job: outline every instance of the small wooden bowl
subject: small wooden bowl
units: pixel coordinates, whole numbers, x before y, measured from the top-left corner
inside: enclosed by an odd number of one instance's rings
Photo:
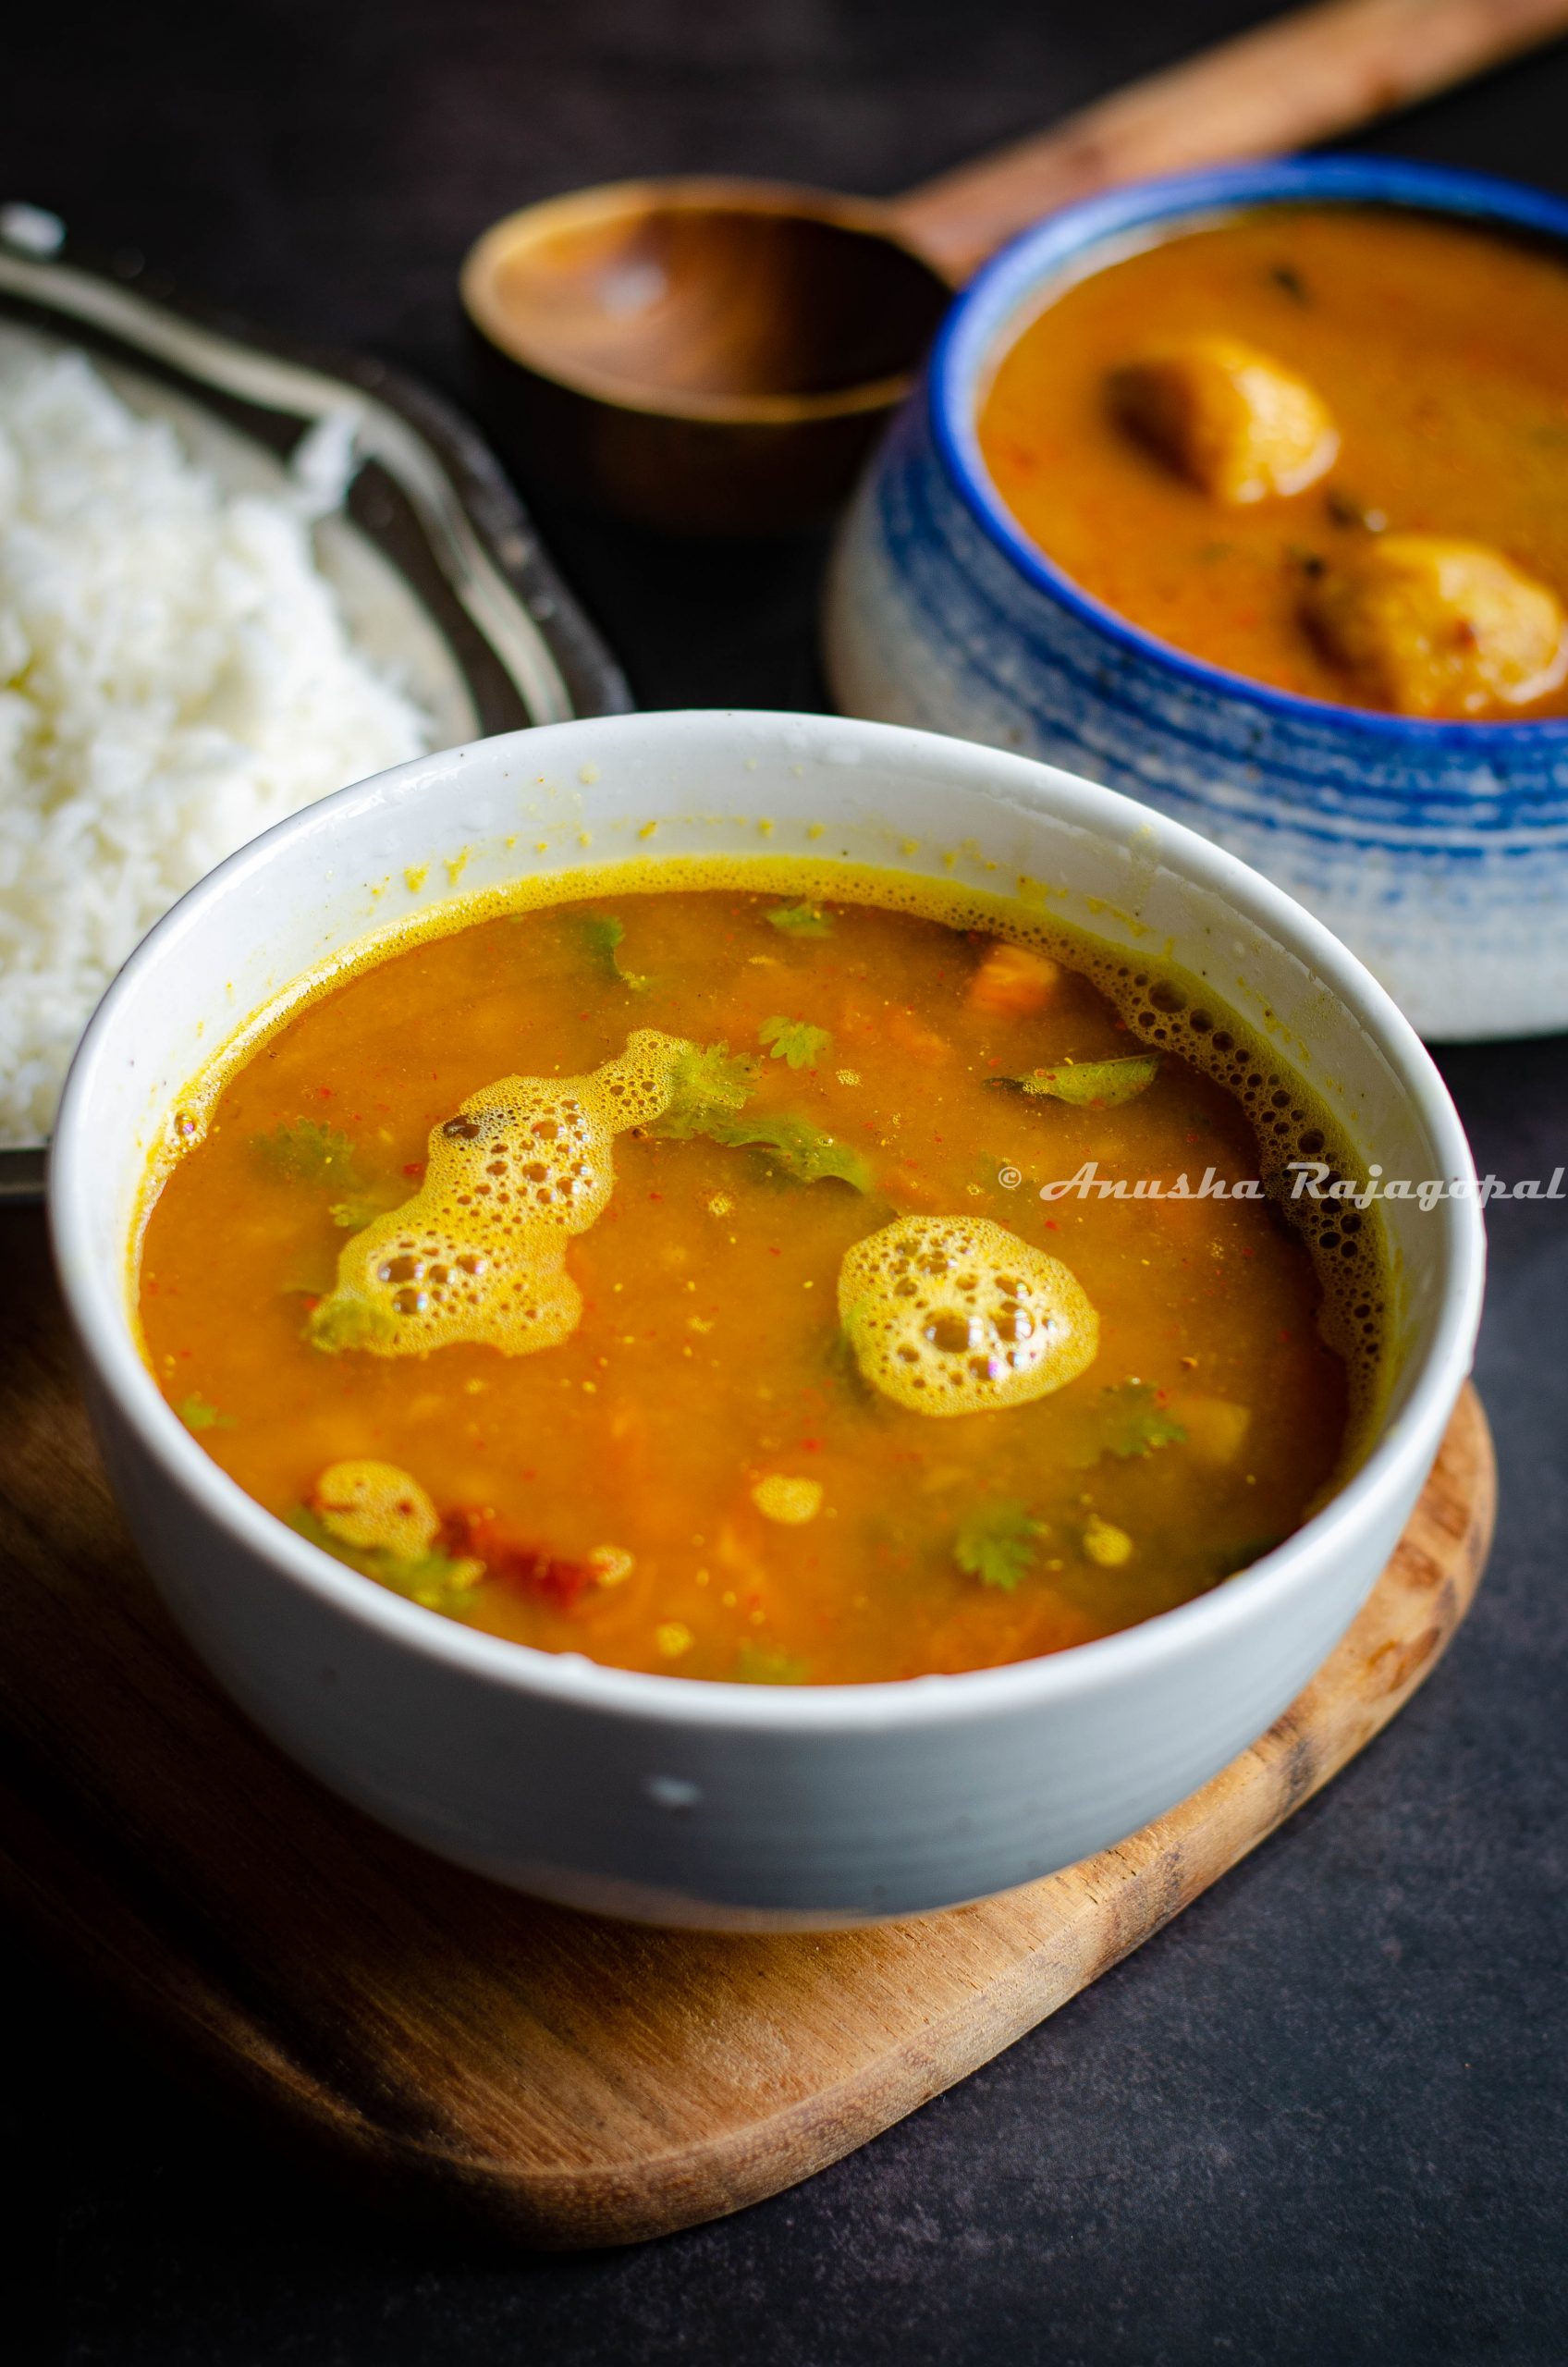
[[[880,203],[782,184],[718,178],[625,181],[545,202],[505,218],[481,238],[464,265],[460,288],[479,348],[481,387],[495,438],[545,490],[556,483],[643,522],[687,533],[737,533],[801,525],[830,512],[844,496],[879,425],[901,397],[954,286],[1028,223],[1113,184],[1302,145],[1419,98],[1568,26],[1568,0],[1318,0],[1198,57],[1140,80],[1031,138]]]
[[[901,237],[888,208],[790,185],[684,177],[629,181],[549,200],[505,217],[481,237],[463,264],[460,295],[473,330],[486,424],[513,464],[534,480],[661,529],[697,533],[778,531],[825,519],[841,501],[877,431],[908,391],[915,365],[950,299],[950,283]]]

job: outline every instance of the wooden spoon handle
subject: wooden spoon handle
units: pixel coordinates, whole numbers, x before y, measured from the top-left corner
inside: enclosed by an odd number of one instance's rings
[[[961,280],[1012,233],[1070,202],[1127,180],[1216,163],[1277,153],[1350,129],[1433,93],[1568,29],[1568,0],[1329,0],[1279,18],[1182,65],[1137,81],[1039,135],[927,183],[891,202],[900,232],[949,276]]]

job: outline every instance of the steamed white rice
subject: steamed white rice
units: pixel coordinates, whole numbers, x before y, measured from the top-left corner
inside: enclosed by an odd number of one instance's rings
[[[37,351],[0,361],[0,1143],[41,1141],[49,1132],[68,1057],[100,994],[144,932],[199,877],[270,824],[349,782],[410,756],[429,743],[425,717],[353,650],[331,590],[313,564],[305,508],[257,496],[229,497],[184,454],[170,426],[133,413],[80,354]]]

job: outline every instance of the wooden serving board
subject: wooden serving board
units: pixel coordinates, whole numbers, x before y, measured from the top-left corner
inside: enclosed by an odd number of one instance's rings
[[[996,2054],[1145,1939],[1270,1832],[1372,1737],[1428,1673],[1468,1609],[1488,1547],[1496,1482],[1486,1418],[1467,1390],[1415,1516],[1364,1613],[1316,1679],[1275,1727],[1198,1795],[1119,1847],[1020,1892],[925,1920],[827,1936],[734,1936],[653,1932],[551,1908],[450,1869],[337,1802],[274,1750],[216,1692],[172,1629],[124,1537],[88,1435],[37,1213],[3,1210],[8,1347],[0,1381],[0,1884],[30,1925],[153,2023],[366,2172],[429,2196],[441,2191],[533,2243],[576,2246],[636,2240],[726,2214],[810,2176]]]

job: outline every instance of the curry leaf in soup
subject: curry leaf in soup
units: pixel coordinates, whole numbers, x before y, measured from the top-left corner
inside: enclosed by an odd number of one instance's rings
[[[1072,1107],[1118,1107],[1133,1099],[1153,1083],[1160,1066],[1160,1055],[1153,1052],[1102,1061],[1075,1062],[989,1080],[1031,1097],[1055,1099]]]
[[[769,1164],[791,1180],[808,1184],[839,1179],[863,1194],[871,1187],[871,1171],[865,1159],[853,1148],[809,1121],[790,1113],[758,1113],[751,1118],[716,1119],[702,1129],[708,1138],[724,1147],[753,1148],[762,1154]]]
[[[1104,1392],[1106,1427],[1102,1450],[1123,1460],[1140,1457],[1161,1446],[1186,1442],[1187,1429],[1160,1406],[1160,1392],[1151,1384],[1131,1378],[1119,1387]]]
[[[337,1184],[351,1191],[358,1184],[357,1160],[354,1147],[347,1135],[329,1125],[312,1120],[300,1120],[253,1138],[251,1148],[263,1168],[279,1180],[299,1184]]]
[[[426,1607],[452,1616],[463,1617],[475,1586],[483,1576],[483,1564],[471,1559],[459,1560],[435,1550],[408,1559],[379,1550],[354,1548],[337,1537],[311,1508],[300,1505],[288,1517],[288,1525],[300,1535],[344,1564]]]
[[[784,1060],[791,1070],[814,1069],[832,1040],[829,1031],[803,1022],[790,1020],[783,1016],[775,1016],[764,1022],[758,1030],[758,1040],[770,1049],[772,1058]]]
[[[328,1212],[335,1227],[353,1233],[362,1230],[396,1202],[386,1197],[363,1193],[331,1204]]]
[[[644,1129],[651,1136],[669,1140],[708,1139],[723,1147],[751,1148],[761,1153],[777,1171],[796,1181],[842,1180],[862,1192],[869,1188],[870,1170],[857,1152],[809,1121],[788,1112],[757,1113],[749,1118],[741,1115],[757,1082],[757,1062],[721,1042],[692,1049],[680,1058],[672,1073],[667,1107]]]
[[[235,1417],[221,1412],[198,1392],[191,1392],[175,1409],[180,1420],[194,1433],[235,1427]]]
[[[458,1561],[435,1550],[412,1561],[400,1561],[385,1554],[374,1557],[374,1575],[390,1587],[427,1608],[440,1611],[451,1616],[462,1616],[483,1571],[471,1562]]]
[[[619,961],[619,949],[624,938],[624,925],[619,917],[592,915],[584,918],[582,925],[588,950],[606,976],[631,991],[645,992],[652,984],[650,976],[627,970]]]
[[[809,1682],[809,1665],[804,1658],[749,1640],[741,1646],[731,1675],[732,1681],[750,1684],[795,1685]]]
[[[787,935],[802,938],[825,938],[832,933],[833,922],[821,906],[806,901],[789,905],[775,906],[767,911],[766,917],[773,926]]]
[[[329,1305],[325,1302],[312,1311],[304,1332],[312,1346],[328,1354],[371,1347],[378,1341],[385,1343],[393,1336],[393,1326],[379,1309],[352,1297],[338,1296]]]
[[[954,1558],[962,1571],[979,1579],[984,1586],[1012,1592],[1034,1566],[1041,1527],[1022,1503],[999,1500],[971,1514],[959,1528],[954,1544]]]
[[[842,1180],[862,1192],[869,1188],[870,1169],[857,1152],[806,1119],[786,1112],[741,1115],[757,1082],[757,1062],[721,1042],[691,1049],[675,1064],[666,1108],[644,1130],[651,1135],[666,1140],[688,1140],[700,1135],[724,1147],[750,1148],[760,1152],[776,1170],[794,1181]]]

